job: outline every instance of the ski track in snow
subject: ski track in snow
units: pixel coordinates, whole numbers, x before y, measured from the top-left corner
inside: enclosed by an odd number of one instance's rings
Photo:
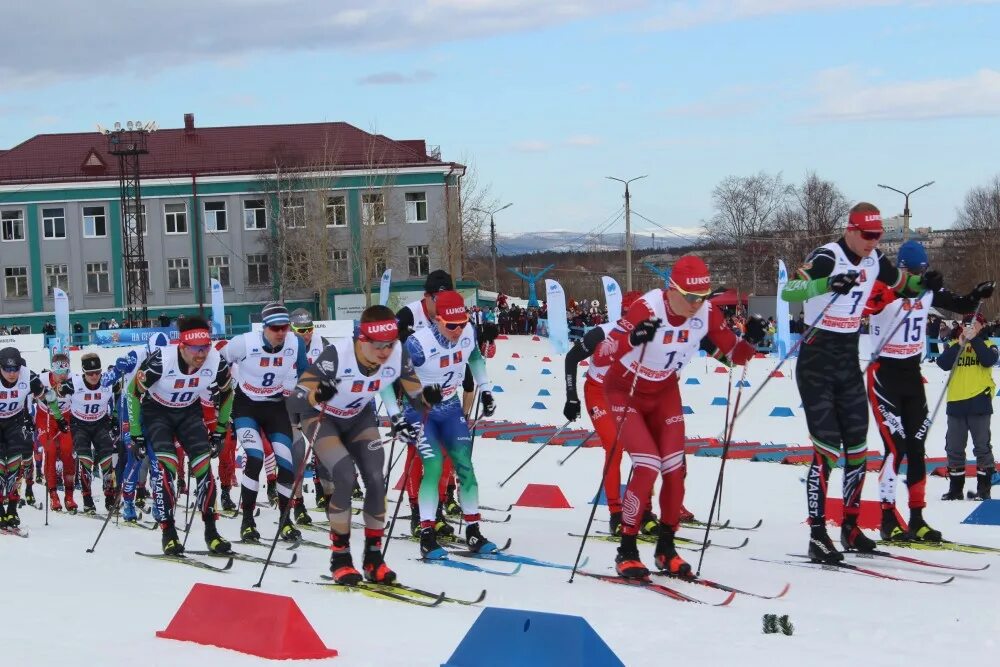
[[[750,536],[750,545],[739,551],[708,550],[702,569],[704,577],[749,590],[773,594],[787,581],[793,586],[784,599],[768,601],[739,595],[727,609],[676,602],[642,590],[612,586],[582,577],[569,586],[567,571],[525,566],[516,577],[499,577],[427,566],[415,561],[417,544],[393,539],[386,558],[403,583],[459,597],[474,597],[484,586],[490,592],[482,605],[571,614],[585,617],[626,665],[695,664],[740,664],[745,667],[779,664],[841,665],[860,661],[864,665],[935,664],[957,655],[970,664],[995,662],[1000,626],[994,603],[1000,593],[1000,563],[982,573],[955,572],[956,580],[948,586],[932,587],[753,562],[751,556],[779,559],[806,548],[804,467],[732,460],[727,463],[721,516],[743,526],[764,517],[764,526],[754,532],[712,531],[716,540],[728,543]],[[257,657],[190,643],[157,639],[195,581],[249,589],[259,576],[260,566],[237,562],[229,573],[219,574],[136,557],[133,550],[158,551],[159,533],[110,526],[94,554],[86,554],[101,525],[98,521],[50,513],[50,527],[43,526],[43,513],[26,508],[20,512],[30,539],[0,538],[0,556],[9,580],[4,664],[54,665],[58,664],[145,665],[211,664],[220,667],[261,664]],[[292,579],[318,580],[327,570],[327,553],[303,546],[293,567],[268,569],[262,591],[293,596],[324,642],[341,653],[330,665],[436,666],[445,663],[481,610],[446,604],[432,610],[292,583]],[[554,446],[541,453],[502,490],[496,486],[538,446],[477,438],[475,460],[482,503],[498,507],[515,502],[527,483],[559,484],[573,510],[514,508],[510,524],[483,524],[484,533],[496,542],[513,537],[512,553],[572,564],[579,542],[565,533],[582,533],[604,461],[600,447],[587,448],[561,467],[556,463],[571,450]],[[488,363],[492,382],[502,387],[495,419],[563,425],[562,358],[545,342],[519,337],[497,342],[497,356]],[[789,362],[736,423],[735,439],[803,445],[809,442]],[[728,374],[715,373],[716,361],[695,358],[682,377],[697,377],[701,385],[682,385],[683,402],[695,411],[686,417],[687,436],[716,437],[722,432],[725,407],[710,405],[715,396],[725,397]],[[959,523],[976,507],[973,502],[940,502],[947,481],[930,476],[926,517],[950,539],[1000,546],[1000,528]],[[688,455],[686,506],[705,519],[721,460]],[[615,544],[589,540],[584,552],[590,572],[611,573]],[[998,556],[899,550],[903,553],[944,563],[973,564],[996,561]],[[795,636],[761,634],[761,618],[764,613],[788,614],[795,626]],[[861,566],[933,579],[942,572],[894,562],[858,561]],[[778,362],[770,358],[752,360],[743,404]],[[929,405],[934,406],[946,375],[932,364],[923,364]],[[943,408],[928,437],[928,457],[943,455],[945,421]],[[726,597],[721,591],[655,578],[695,597],[716,602]],[[220,532],[235,543],[239,521],[219,519]],[[862,497],[877,500],[877,473],[869,473]],[[187,544],[192,549],[204,548],[199,519]],[[277,512],[266,508],[256,523],[269,531]],[[774,405],[792,407],[793,418],[768,417]],[[869,449],[881,451],[881,440],[870,422]],[[362,535],[354,530],[355,565],[360,567]],[[594,528],[606,528],[607,509],[598,507]],[[830,494],[839,497],[841,474],[833,471]],[[900,479],[898,502],[905,519],[906,489]],[[652,545],[639,546],[645,563],[652,567]],[[701,532],[683,528],[680,535],[700,540]],[[236,546],[237,550],[266,556],[264,549]],[[530,409],[535,400],[545,403],[547,410]],[[697,553],[681,552],[695,566]],[[543,387],[553,395],[537,397]]]

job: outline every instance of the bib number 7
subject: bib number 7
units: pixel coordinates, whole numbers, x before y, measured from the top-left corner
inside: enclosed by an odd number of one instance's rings
[[[854,315],[859,307],[861,300],[863,296],[863,291],[859,290],[854,290],[848,295],[853,301],[849,315]]]

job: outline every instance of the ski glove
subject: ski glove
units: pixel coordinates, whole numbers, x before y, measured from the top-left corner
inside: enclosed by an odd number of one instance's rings
[[[224,448],[224,439],[225,433],[213,432],[209,438],[209,452],[211,458],[217,458]]]
[[[760,315],[752,315],[746,324],[745,337],[746,341],[756,346],[761,344],[766,339],[768,324]]]
[[[404,419],[403,414],[399,413],[390,417],[391,427],[390,433],[394,437],[399,437],[405,444],[415,444],[419,438],[419,433],[418,428]]]
[[[931,292],[935,292],[943,288],[944,282],[942,274],[937,271],[932,270],[924,273],[920,282],[924,289]]]
[[[422,393],[422,397],[425,403],[430,406],[436,405],[442,402],[443,398],[442,387],[438,384],[432,384],[423,388]]]
[[[977,300],[989,298],[993,293],[995,286],[995,282],[990,281],[988,282],[981,282],[972,290],[971,297]]]
[[[146,456],[145,438],[141,435],[136,435],[131,437],[131,452],[136,459],[140,461],[144,460]]]
[[[859,273],[851,272],[838,274],[831,276],[828,280],[828,285],[830,290],[840,295],[846,295],[857,285],[859,278]]]
[[[482,416],[487,417],[491,417],[495,412],[496,408],[496,404],[490,391],[483,391],[480,396],[481,405],[483,409]]]
[[[491,322],[485,322],[481,328],[481,343],[492,343],[499,336],[499,330],[497,325]]]
[[[568,397],[564,406],[563,415],[569,421],[574,421],[579,418],[581,411],[581,403],[578,397],[574,396],[569,398]]]
[[[629,335],[629,340],[632,346],[635,347],[647,343],[653,338],[660,324],[660,320],[655,318],[645,320],[637,324]]]
[[[69,425],[65,419],[57,419],[56,422],[58,429],[61,433],[65,433],[69,432]]]
[[[322,379],[318,384],[314,394],[317,403],[323,403],[333,398],[337,392],[335,382],[328,379]]]

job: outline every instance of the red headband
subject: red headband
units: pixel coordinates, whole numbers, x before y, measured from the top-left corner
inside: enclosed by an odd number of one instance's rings
[[[867,212],[855,211],[850,214],[848,225],[861,231],[875,232],[879,232],[883,231],[883,223],[879,212]]]
[[[398,328],[397,323],[394,319],[381,321],[365,322],[360,324],[360,334],[359,339],[365,341],[391,342],[397,340],[398,336]]]
[[[191,346],[210,345],[211,343],[211,335],[208,329],[193,329],[185,331],[179,333],[179,339],[182,344]]]

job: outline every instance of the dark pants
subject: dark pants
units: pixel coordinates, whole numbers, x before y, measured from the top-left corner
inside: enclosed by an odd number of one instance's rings
[[[5,499],[9,502],[16,502],[20,501],[19,488],[22,473],[22,461],[30,461],[32,454],[32,426],[26,411],[6,419],[0,419],[0,503]]]
[[[71,421],[71,429],[74,450],[77,458],[77,473],[84,496],[91,496],[91,483],[96,465],[100,469],[105,497],[111,497],[115,495],[113,468],[114,443],[112,437],[110,420],[105,418],[94,421],[86,421],[73,417]]]
[[[176,495],[173,485],[178,473],[178,455],[174,445],[175,438],[189,458],[191,472],[188,483],[193,485],[197,481],[196,501],[206,523],[214,523],[214,507],[216,496],[216,486],[211,470],[208,437],[199,402],[185,408],[168,408],[152,402],[147,398],[142,407],[142,429],[148,443],[152,444],[161,475],[150,477],[154,486],[152,495],[163,520],[172,522]]]

